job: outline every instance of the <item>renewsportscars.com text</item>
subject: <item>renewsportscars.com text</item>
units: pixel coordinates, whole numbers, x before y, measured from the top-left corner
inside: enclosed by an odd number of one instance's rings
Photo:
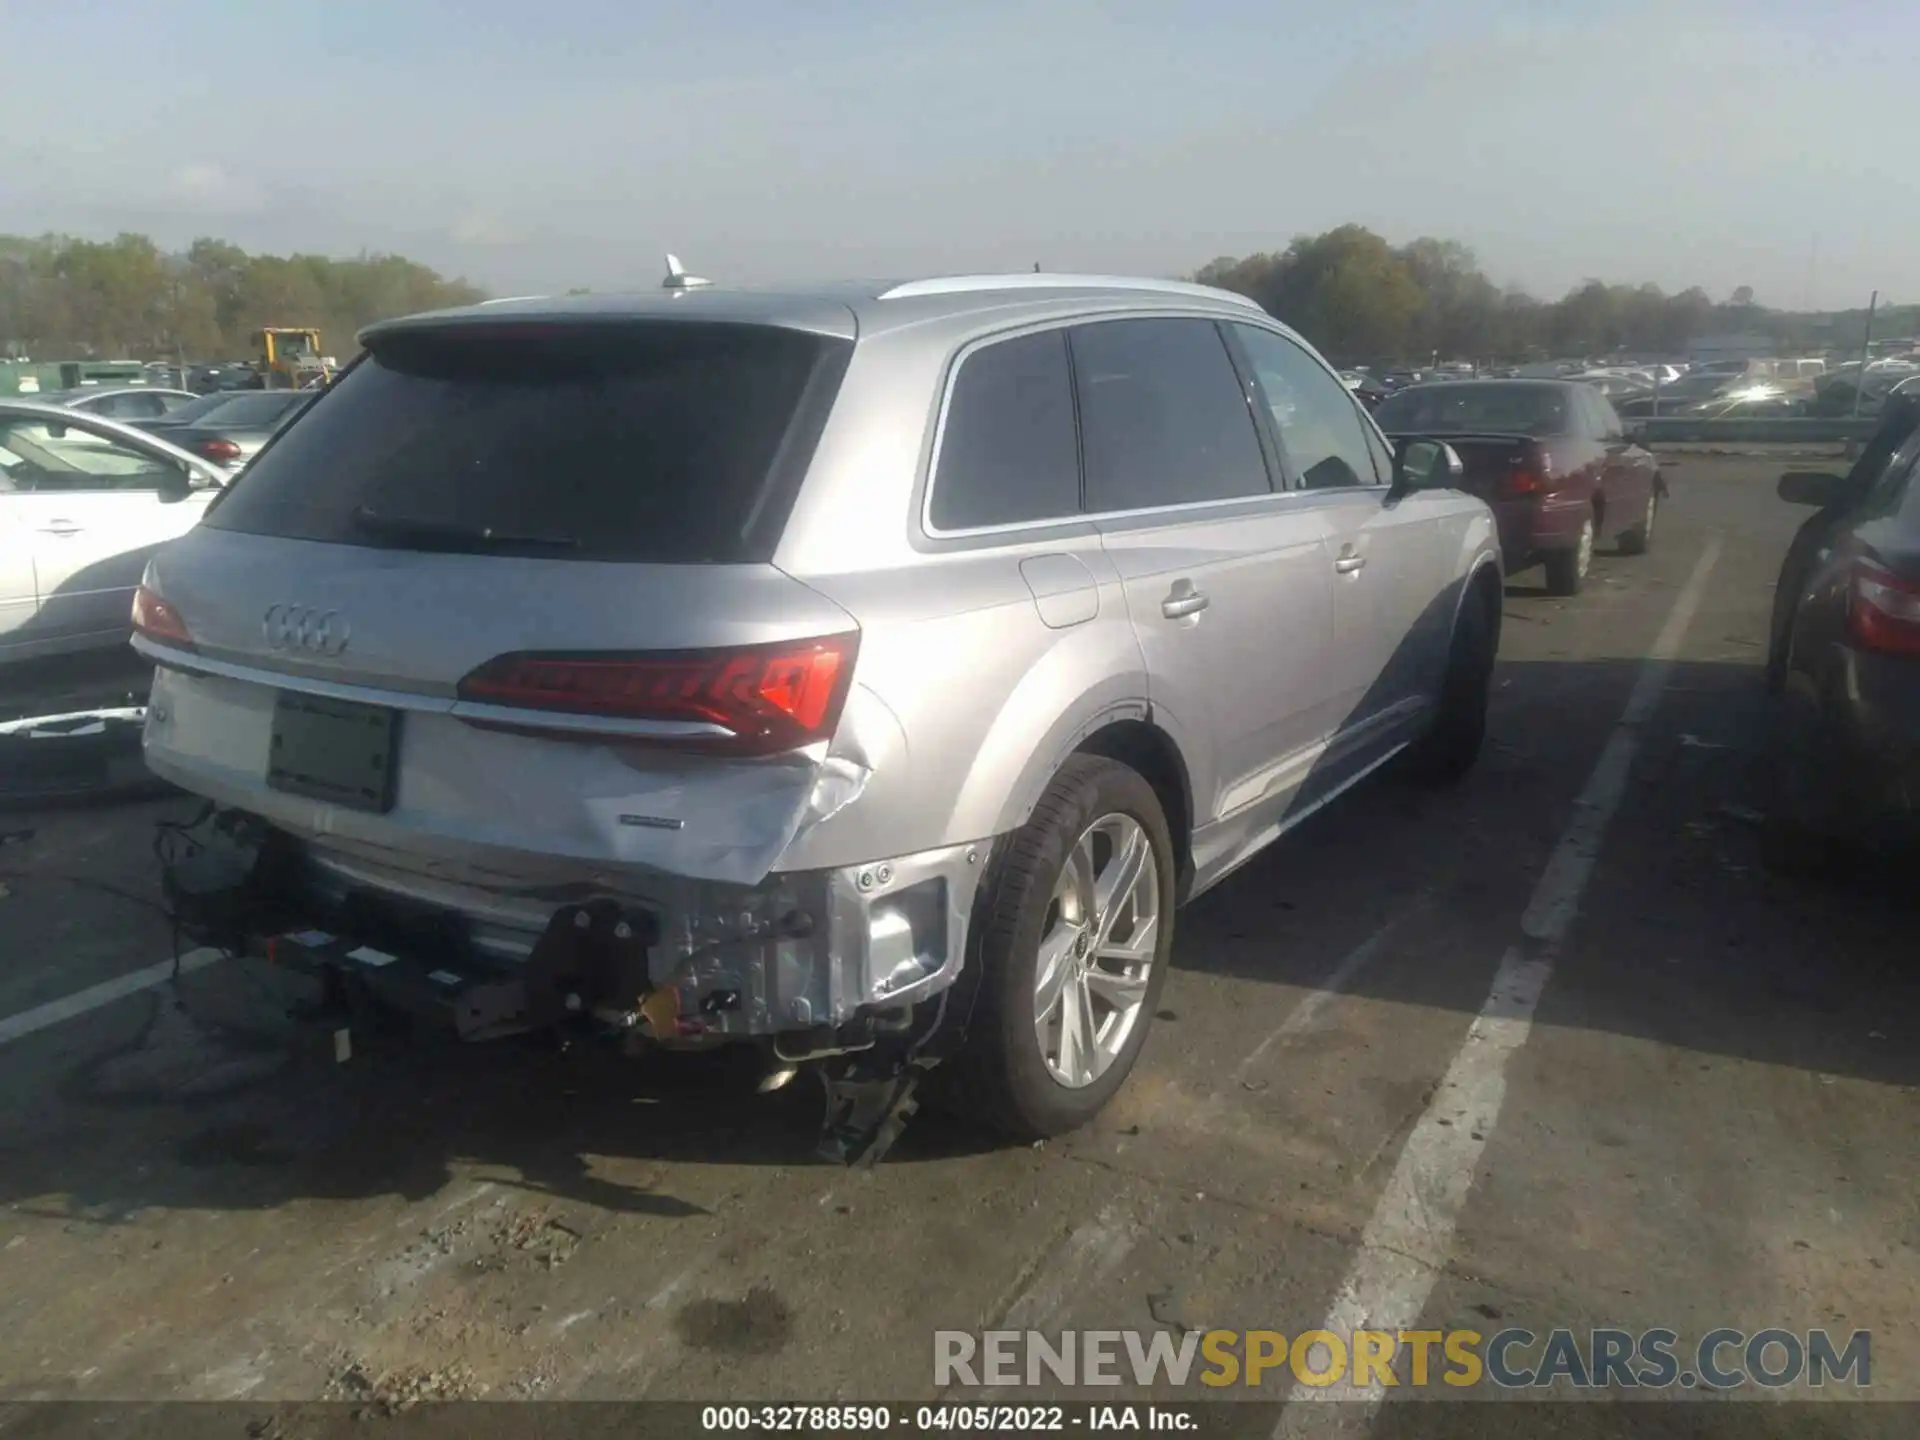
[[[1858,1330],[1838,1339],[1825,1330],[1716,1328],[1689,1345],[1672,1329],[1554,1329],[1542,1335],[1516,1326],[1489,1334],[1472,1330],[1310,1330],[1291,1336],[1272,1330],[1190,1332],[1182,1336],[1137,1330],[934,1332],[934,1383],[937,1387],[1068,1386],[1262,1387],[1275,1385],[1421,1387],[1606,1390],[1822,1387],[1834,1382],[1864,1389],[1871,1385],[1871,1334]]]

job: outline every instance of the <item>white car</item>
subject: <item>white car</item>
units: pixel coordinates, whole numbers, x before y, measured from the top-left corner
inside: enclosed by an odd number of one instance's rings
[[[0,400],[0,662],[125,644],[129,635],[132,596],[148,559],[164,543],[194,526],[226,476],[221,468],[127,425],[55,405]]]

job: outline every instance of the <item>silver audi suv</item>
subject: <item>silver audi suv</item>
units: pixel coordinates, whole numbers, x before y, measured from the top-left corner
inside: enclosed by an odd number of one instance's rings
[[[149,569],[135,605],[136,647],[158,665],[144,740],[151,769],[214,802],[229,834],[249,835],[249,943],[305,957],[333,978],[428,999],[467,1037],[566,1023],[670,1048],[745,1041],[766,1050],[769,1086],[812,1062],[873,1125],[917,1074],[1004,1131],[1040,1137],[1082,1124],[1116,1092],[1142,1048],[1169,963],[1177,910],[1387,760],[1444,777],[1471,765],[1481,740],[1503,585],[1488,509],[1452,486],[1459,461],[1439,442],[1387,441],[1315,350],[1246,299],[1189,283],[1033,274],[767,292],[690,283],[675,267],[663,294],[516,300],[380,323],[363,334],[364,353]]]

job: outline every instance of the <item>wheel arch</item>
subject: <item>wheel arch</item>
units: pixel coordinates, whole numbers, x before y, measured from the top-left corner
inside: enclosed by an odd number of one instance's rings
[[[1194,815],[1191,777],[1184,756],[1170,734],[1147,718],[1115,718],[1086,735],[1073,753],[1096,755],[1129,766],[1147,782],[1160,802],[1175,849],[1177,900],[1184,901],[1191,889],[1193,879],[1192,838]]]

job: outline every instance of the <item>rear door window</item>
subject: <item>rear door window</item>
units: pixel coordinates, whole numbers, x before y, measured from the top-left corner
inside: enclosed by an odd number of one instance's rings
[[[1269,494],[1270,481],[1248,397],[1220,333],[1210,321],[1183,319],[1129,319],[1079,325],[1070,332],[1084,453],[1086,502],[1089,512],[1111,513]]]
[[[955,377],[940,438],[929,511],[933,528],[946,531],[1038,521],[1076,515],[1080,508],[1079,457],[1065,331],[1055,330],[988,344],[964,357]]]
[[[731,323],[653,321],[552,325],[523,322],[398,331],[375,340],[368,355],[278,434],[206,518],[214,528],[356,545],[537,554],[554,558],[671,563],[736,563],[769,558],[852,348],[850,342],[791,329]],[[223,410],[205,423],[231,423]]]
[[[128,392],[105,399],[97,408],[98,412],[114,419],[127,420],[156,418],[165,413],[167,407],[164,398],[154,393]]]

